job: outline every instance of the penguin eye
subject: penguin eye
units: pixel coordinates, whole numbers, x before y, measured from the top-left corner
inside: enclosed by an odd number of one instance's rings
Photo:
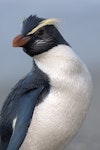
[[[43,29],[42,29],[38,31],[37,34],[38,36],[42,36],[44,34],[45,30]]]

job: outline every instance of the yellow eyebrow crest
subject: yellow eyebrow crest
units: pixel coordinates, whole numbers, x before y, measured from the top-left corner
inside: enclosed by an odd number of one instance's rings
[[[39,22],[41,23],[26,35],[30,35],[34,33],[39,29],[44,26],[49,25],[55,24],[55,23],[59,22],[59,20],[55,18],[51,18],[53,19],[48,19],[44,20],[41,22]]]

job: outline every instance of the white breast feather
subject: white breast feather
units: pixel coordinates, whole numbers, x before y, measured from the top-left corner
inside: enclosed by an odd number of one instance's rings
[[[91,78],[89,73],[86,67],[82,61],[77,57],[70,47],[64,45],[60,45],[56,47],[55,47],[47,52],[44,53],[37,56],[35,56],[35,61],[39,68],[43,71],[49,76],[50,80],[51,87],[49,95],[47,96],[43,102],[36,107],[34,113],[30,127],[24,143],[22,147],[26,150],[26,149],[35,150],[64,150],[65,147],[76,133],[81,125],[84,119],[88,109],[90,102],[92,89]]]
[[[16,116],[13,121],[13,131],[14,129],[16,124],[17,118]]]

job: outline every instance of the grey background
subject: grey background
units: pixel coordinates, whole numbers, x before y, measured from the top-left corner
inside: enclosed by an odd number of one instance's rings
[[[41,17],[56,17],[61,19],[59,25],[59,29],[62,34],[65,38],[71,45],[76,53],[80,56],[87,65],[91,73],[93,80],[94,87],[93,98],[91,106],[87,117],[82,127],[74,139],[70,144],[66,150],[100,150],[100,0],[26,0],[0,0],[0,109],[3,102],[7,96],[11,89],[19,79],[20,79],[30,71],[32,65],[32,61],[30,57],[25,54],[20,48],[12,48],[12,41],[13,37],[20,33],[21,27],[21,22],[23,17],[27,17],[31,14],[36,14]]]

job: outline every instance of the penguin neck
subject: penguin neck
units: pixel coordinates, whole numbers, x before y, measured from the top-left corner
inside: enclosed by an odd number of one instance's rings
[[[39,69],[43,71],[45,73],[51,78],[58,78],[56,79],[60,78],[59,79],[63,77],[61,76],[65,77],[63,76],[68,73],[65,72],[69,69],[68,62],[69,64],[71,60],[72,61],[73,56],[73,52],[70,47],[66,45],[65,45],[62,44],[58,45],[49,50],[48,51],[38,55],[34,56],[34,58],[33,58],[35,62]]]

